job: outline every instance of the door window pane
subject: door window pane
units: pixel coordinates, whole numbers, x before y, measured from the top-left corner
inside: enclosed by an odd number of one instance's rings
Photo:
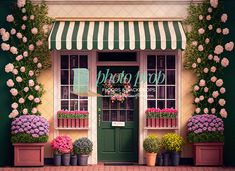
[[[70,58],[70,69],[74,68],[78,68],[78,56],[76,55],[71,55]]]
[[[162,56],[157,56],[157,69],[165,69],[165,56],[161,55]]]
[[[134,121],[134,115],[133,117],[134,113],[133,111],[127,111],[127,121]]]
[[[156,65],[156,57],[153,55],[149,55],[147,58],[147,68],[150,69],[155,69]]]
[[[69,97],[69,87],[67,86],[61,86],[61,99],[68,99]]]
[[[158,86],[157,93],[157,98],[160,99],[164,99],[165,97],[165,86]]]
[[[110,98],[106,97],[103,97],[103,109],[109,109]]]
[[[174,55],[171,55],[167,56],[167,69],[175,69],[175,56]]]
[[[175,82],[175,70],[168,70],[167,73],[167,82],[168,86],[170,83],[172,85],[173,84],[174,86]]]
[[[64,110],[68,110],[69,108],[69,102],[67,101],[61,101],[61,109]]]
[[[155,108],[156,107],[156,103],[155,100],[148,100],[147,107],[150,108]]]
[[[154,86],[148,86],[147,93],[148,96],[146,97],[149,99],[155,99],[156,97],[156,87]]]
[[[173,86],[168,86],[167,89],[167,98],[170,99],[174,99],[175,97],[175,87]]]
[[[167,100],[167,108],[175,108],[175,100]]]
[[[61,69],[68,69],[69,65],[69,56],[67,55],[62,55],[61,58]]]
[[[64,85],[68,85],[69,83],[69,77],[68,70],[62,70],[61,73],[61,84]]]
[[[103,113],[103,121],[109,121],[109,111],[108,110],[104,110]]]
[[[119,121],[126,121],[126,111],[125,110],[121,110],[120,113],[120,117]]]
[[[74,111],[72,110],[78,110],[78,101],[77,100],[75,101],[76,100],[71,100],[70,103],[70,110]]]
[[[164,109],[165,107],[165,101],[163,100],[158,100],[157,103],[157,107],[161,109]]]
[[[111,121],[118,121],[117,115],[117,111],[115,110],[111,110]]]

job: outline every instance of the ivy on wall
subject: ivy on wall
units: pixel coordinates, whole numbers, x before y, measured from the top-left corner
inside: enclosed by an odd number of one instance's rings
[[[5,72],[9,73],[13,76],[7,81],[7,85],[10,89],[13,99],[12,107],[12,111],[9,115],[10,118],[14,118],[19,115],[28,114],[41,115],[37,108],[37,107],[41,102],[41,98],[44,92],[43,85],[38,82],[37,78],[42,70],[50,67],[49,52],[47,43],[47,39],[49,32],[50,26],[52,21],[47,15],[47,7],[45,3],[34,5],[28,0],[18,0],[13,14],[9,14],[6,18],[6,20],[9,24],[9,31],[2,27],[0,30],[0,34],[2,39],[1,48],[4,52],[12,54],[11,55],[14,59],[12,63],[7,64],[5,67]]]
[[[228,18],[227,14],[223,13],[223,5],[217,0],[205,0],[203,3],[190,5],[188,12],[188,16],[184,23],[188,26],[187,41],[187,47],[185,53],[185,68],[191,70],[195,72],[197,76],[197,82],[193,86],[192,93],[194,97],[194,101],[195,109],[194,114],[205,114],[209,113],[219,115],[224,118],[228,117],[227,116],[227,112],[225,107],[226,101],[224,97],[226,90],[224,87],[223,75],[222,71],[229,65],[229,53],[234,49],[234,44],[232,41],[228,42],[224,42],[223,38],[229,34],[229,29],[224,26]]]

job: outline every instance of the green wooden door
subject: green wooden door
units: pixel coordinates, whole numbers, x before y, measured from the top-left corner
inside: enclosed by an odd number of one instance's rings
[[[105,95],[104,90],[103,84],[100,83],[97,85],[98,89],[98,93],[103,95],[97,99],[98,104],[97,109],[98,117],[97,115],[98,125],[98,159],[99,161],[116,162],[136,162],[138,159],[138,100],[136,92],[133,91],[126,99],[124,102],[112,102],[109,96]],[[132,75],[131,84],[132,88],[138,88],[138,84],[134,87],[135,81],[135,76],[138,71],[138,67],[98,67],[97,73],[101,72],[106,73],[108,68],[109,73],[120,73],[123,71]],[[112,122],[125,123],[125,126],[112,126]]]

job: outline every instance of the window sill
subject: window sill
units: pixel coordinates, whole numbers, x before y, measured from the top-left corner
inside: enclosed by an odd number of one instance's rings
[[[145,130],[177,130],[180,128],[176,127],[144,127]]]
[[[88,126],[87,128],[83,127],[85,128],[76,128],[72,127],[64,128],[57,127],[54,129],[59,130],[89,130]]]

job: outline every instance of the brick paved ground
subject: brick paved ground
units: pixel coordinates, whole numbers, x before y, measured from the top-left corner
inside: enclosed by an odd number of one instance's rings
[[[79,166],[71,166],[67,167],[65,166],[57,167],[53,166],[37,167],[22,167],[0,168],[0,171],[224,171],[222,170],[231,171],[235,171],[235,168],[231,168],[215,167],[196,167],[188,166],[168,167],[156,167],[136,166],[108,166],[98,165],[94,165],[92,166],[83,166],[85,167]]]

